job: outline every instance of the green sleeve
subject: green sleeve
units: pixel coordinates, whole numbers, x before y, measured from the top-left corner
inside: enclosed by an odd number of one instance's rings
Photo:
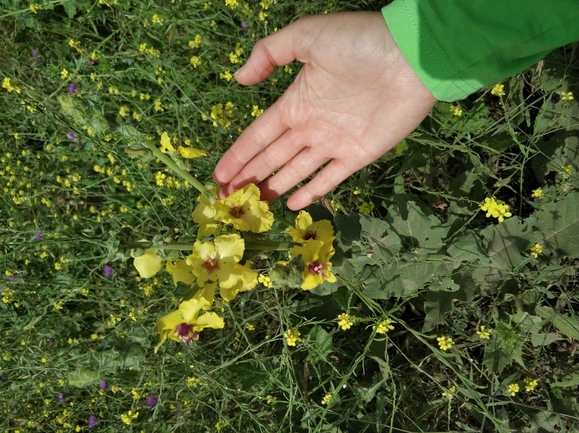
[[[490,85],[521,71],[537,62],[553,49],[579,40],[579,0],[396,0],[382,9],[382,13],[393,36],[405,57],[421,80],[431,91],[436,98],[443,101],[452,101],[462,99],[484,86]]]

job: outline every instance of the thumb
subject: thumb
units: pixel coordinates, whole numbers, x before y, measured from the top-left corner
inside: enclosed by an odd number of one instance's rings
[[[286,65],[296,59],[296,38],[298,38],[302,30],[301,19],[284,28],[258,41],[254,46],[248,60],[234,75],[235,79],[241,84],[246,85],[252,85],[261,82],[274,72],[277,67]]]

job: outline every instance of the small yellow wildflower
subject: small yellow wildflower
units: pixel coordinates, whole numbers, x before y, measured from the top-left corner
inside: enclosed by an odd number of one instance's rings
[[[392,320],[390,319],[385,319],[376,326],[376,333],[381,334],[385,334],[391,330],[394,330],[394,326],[392,324]]]
[[[195,68],[196,68],[201,64],[201,60],[198,56],[194,56],[190,58],[190,64]]]
[[[478,336],[482,339],[490,339],[490,335],[492,332],[493,331],[492,328],[487,327],[483,325],[483,326],[480,327],[479,331],[477,331]]]
[[[359,213],[360,213],[363,215],[369,215],[372,211],[374,208],[374,203],[370,201],[371,202],[364,202],[360,205],[359,209]]]
[[[130,108],[124,105],[120,107],[119,111],[119,115],[123,117],[128,117],[130,113]]]
[[[530,250],[530,255],[536,259],[538,258],[538,255],[542,253],[543,249],[543,248],[540,244],[536,243]]]
[[[258,277],[258,283],[261,283],[264,287],[268,288],[272,288],[273,286],[270,277],[266,275],[260,274]]]
[[[512,216],[509,206],[502,201],[494,198],[485,198],[484,202],[480,204],[480,209],[487,212],[486,218],[493,217],[498,219],[499,223],[504,221],[504,219]]]
[[[570,101],[574,99],[573,93],[571,92],[561,92],[561,100],[564,101]]]
[[[544,197],[544,193],[542,189],[540,188],[533,190],[531,196],[533,198],[540,199]]]
[[[34,4],[30,4],[29,7],[31,11],[31,12],[36,13],[43,8],[42,7],[40,4],[32,3]]]
[[[249,331],[254,331],[255,329],[255,325],[254,325],[250,323],[246,323],[245,328]]]
[[[239,6],[239,1],[237,0],[225,0],[225,5],[231,8],[232,9],[234,9]]]
[[[446,351],[452,348],[452,347],[454,343],[451,337],[447,336],[441,336],[443,337],[438,337],[437,340],[439,346],[441,350]]]
[[[345,313],[338,315],[338,326],[344,331],[349,329],[353,326],[356,321],[356,317]]]
[[[463,114],[463,110],[457,105],[451,105],[450,107],[450,111],[452,112],[454,116],[461,117]]]
[[[202,39],[201,35],[197,34],[194,39],[189,41],[188,43],[188,47],[192,49],[198,48],[201,44],[202,43]]]
[[[507,386],[507,392],[510,393],[511,396],[515,396],[520,390],[520,388],[518,384],[516,383],[514,383]]]
[[[504,85],[502,84],[495,84],[492,89],[491,92],[492,95],[497,96],[504,96],[505,94],[504,89]]]
[[[156,112],[163,111],[165,111],[164,110],[161,99],[156,99],[154,102],[154,109]]]
[[[529,377],[524,378],[525,390],[527,392],[532,392],[538,385],[538,381]]]
[[[64,80],[65,78],[66,80],[69,75],[69,71],[67,69],[63,68],[60,73],[60,75],[63,80]]]
[[[569,165],[566,165],[561,167],[561,171],[558,173],[565,179],[569,177],[569,176],[573,171],[573,166]]]
[[[254,117],[259,117],[262,113],[263,115],[264,109],[260,109],[259,106],[255,105],[253,105],[251,114],[253,118]]]
[[[299,337],[301,334],[298,329],[290,329],[284,333],[283,336],[286,340],[287,345],[290,346],[296,346],[297,342],[301,340],[300,339]]]
[[[442,397],[444,397],[448,399],[449,400],[451,400],[456,392],[456,387],[453,385],[446,391],[442,393]]]
[[[332,394],[330,393],[326,393],[321,402],[324,405],[328,405],[332,399]]]
[[[362,192],[360,188],[358,187],[357,187],[353,190],[353,194],[356,195],[360,195]]]
[[[139,412],[137,412],[133,413],[132,410],[130,410],[124,414],[121,414],[121,418],[124,423],[128,425],[132,424],[132,420],[139,416]]]
[[[230,71],[226,71],[221,73],[220,74],[220,78],[226,80],[226,81],[230,81],[233,79],[233,75]]]
[[[2,84],[2,88],[6,89],[8,92],[12,92],[14,91],[17,93],[21,93],[21,89],[17,86],[11,83],[11,79],[7,77],[6,76],[3,80]]]
[[[159,25],[163,24],[164,20],[156,14],[154,14],[152,18],[152,22]]]

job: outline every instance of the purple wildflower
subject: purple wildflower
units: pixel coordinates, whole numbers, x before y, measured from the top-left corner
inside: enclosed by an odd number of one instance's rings
[[[93,415],[92,414],[89,418],[88,422],[88,426],[90,427],[94,427],[95,426],[97,421],[97,417]]]
[[[58,397],[59,402],[62,402],[60,403],[64,402],[65,398],[65,394],[64,393],[60,393]]]
[[[11,281],[14,281],[16,278],[17,277],[13,274],[12,274],[7,278]]]
[[[53,338],[49,338],[48,340],[49,344],[54,345],[55,343],[55,339]]]
[[[77,86],[75,82],[71,82],[69,85],[69,91],[68,89],[69,94],[75,94],[77,90]]]
[[[241,20],[240,24],[243,29],[248,29],[249,27],[249,26],[246,22],[242,21]]]
[[[106,380],[102,380],[100,384],[100,389],[101,391],[105,391],[107,386],[107,382]]]
[[[34,235],[34,240],[39,241],[40,241],[42,236],[41,233],[42,232],[36,232],[35,237]]]
[[[95,64],[94,60],[90,59],[88,62],[89,65],[91,66]]]
[[[74,141],[78,141],[78,134],[77,134],[74,132],[68,132],[67,135],[66,135],[69,140]]]
[[[32,55],[33,57],[37,57],[39,53],[37,49],[33,49],[32,51]]]
[[[107,265],[105,267],[104,265],[103,273],[105,277],[110,278],[112,276],[113,268]]]
[[[147,405],[152,406],[154,406],[155,405],[157,401],[156,396],[152,395],[147,398]]]

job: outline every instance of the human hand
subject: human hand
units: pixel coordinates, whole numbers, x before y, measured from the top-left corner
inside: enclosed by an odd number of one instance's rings
[[[275,69],[296,59],[304,64],[294,81],[280,98],[247,128],[221,159],[214,170],[214,180],[223,187],[220,194],[222,198],[250,182],[260,184],[262,199],[272,201],[293,187],[329,161],[315,176],[288,199],[287,206],[294,211],[307,206],[326,194],[353,173],[376,160],[413,131],[436,103],[436,99],[417,77],[395,43],[380,12],[348,12],[306,17],[257,42],[247,62],[234,76],[243,85],[253,85],[266,79]]]

